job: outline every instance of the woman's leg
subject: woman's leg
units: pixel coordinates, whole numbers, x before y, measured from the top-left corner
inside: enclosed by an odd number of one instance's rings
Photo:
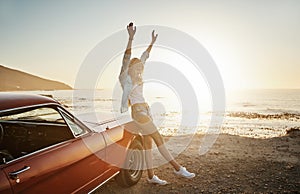
[[[148,135],[145,135],[144,138],[145,157],[147,167],[148,177],[149,179],[153,179],[152,178],[154,174],[153,170],[152,153],[152,137]]]
[[[180,167],[180,166],[173,157],[167,149],[165,145],[164,146],[164,141],[162,136],[161,135],[157,130],[155,133],[151,134],[151,136],[155,142],[157,146],[159,151],[166,160],[169,161],[170,164],[174,167],[176,171],[179,171]]]
[[[148,175],[150,179],[154,177],[153,169],[152,156],[152,139],[154,140],[160,152],[165,159],[173,166],[175,170],[175,174],[179,175],[186,178],[192,178],[196,175],[193,173],[188,172],[185,168],[181,166],[177,163],[164,144],[164,142],[163,138],[152,121],[150,114],[137,114],[137,113],[133,108],[132,114],[135,121],[142,130],[142,134],[144,135],[145,139],[144,146],[145,144],[146,151],[145,149],[145,154],[146,162],[148,170]],[[151,181],[149,182],[161,184],[166,184],[166,181],[163,181],[155,177],[156,179],[154,182]]]
[[[147,167],[148,169],[148,174],[149,178],[153,176],[153,171],[152,166],[153,168],[152,159],[152,137],[155,142],[159,150],[159,151],[162,155],[175,169],[177,172],[180,168],[180,165],[178,164],[170,153],[165,146],[163,138],[150,118],[149,114],[147,115],[148,114],[142,115],[140,114],[133,118],[136,122],[143,130],[143,134],[145,138],[144,143],[148,143],[145,145],[146,151],[145,155]]]

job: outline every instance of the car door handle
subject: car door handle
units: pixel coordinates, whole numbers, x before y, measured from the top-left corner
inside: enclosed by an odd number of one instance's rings
[[[13,172],[11,172],[9,173],[9,177],[14,180],[17,179],[18,179],[18,175],[30,169],[30,166],[24,166],[24,167],[20,169]]]

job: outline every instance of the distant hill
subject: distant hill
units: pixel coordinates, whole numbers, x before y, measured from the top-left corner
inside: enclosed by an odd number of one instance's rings
[[[0,66],[0,91],[6,91],[27,90],[65,90],[72,89],[71,87],[61,82],[49,80],[17,70],[8,68],[1,65]]]

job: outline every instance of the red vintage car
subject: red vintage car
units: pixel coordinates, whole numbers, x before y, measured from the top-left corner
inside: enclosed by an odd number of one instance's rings
[[[131,134],[126,128],[133,126],[131,121],[121,126],[107,127],[111,121],[107,122],[103,121],[106,129],[100,132],[94,131],[74,116],[55,100],[46,96],[9,93],[0,93],[0,193],[85,193],[92,192],[114,176],[116,181],[123,186],[130,186],[136,184],[142,176],[143,161],[142,142],[141,136]]]

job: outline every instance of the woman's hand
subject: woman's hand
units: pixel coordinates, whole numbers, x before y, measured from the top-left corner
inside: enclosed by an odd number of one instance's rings
[[[153,45],[155,42],[158,36],[158,34],[155,34],[155,31],[153,29],[152,34],[152,39],[150,44],[146,50],[149,54],[151,50]]]
[[[129,35],[129,39],[133,39],[134,36],[136,31],[136,26],[133,26],[133,23],[131,23],[127,26],[127,30]]]
[[[154,44],[158,36],[158,34],[155,34],[155,31],[153,29],[152,34],[152,39],[151,44]]]

